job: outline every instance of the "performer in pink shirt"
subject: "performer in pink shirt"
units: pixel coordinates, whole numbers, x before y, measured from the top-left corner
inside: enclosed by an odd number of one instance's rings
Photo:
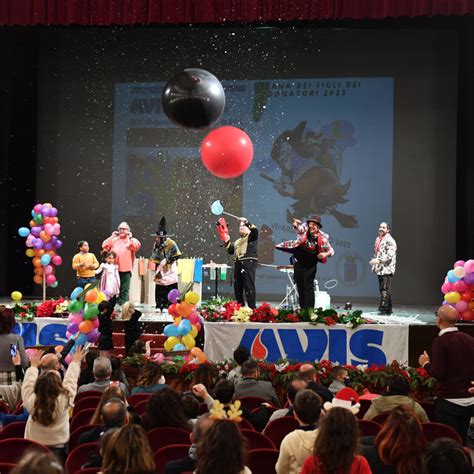
[[[105,251],[110,251],[114,252],[116,256],[115,263],[118,267],[120,279],[120,293],[118,303],[122,305],[129,300],[129,290],[135,254],[140,248],[141,244],[137,239],[132,237],[130,226],[125,222],[121,222],[118,227],[118,231],[114,231],[110,237],[103,242],[102,247]]]

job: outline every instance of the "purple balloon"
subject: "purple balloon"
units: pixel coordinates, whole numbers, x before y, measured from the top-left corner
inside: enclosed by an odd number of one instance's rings
[[[175,289],[172,289],[168,294],[167,296],[169,301],[173,304],[175,304],[180,295],[180,294],[179,290]]]
[[[49,251],[47,250],[51,250],[53,249],[53,245],[52,242],[45,242],[43,246],[43,249]]]
[[[53,207],[50,210],[50,217],[56,217],[58,213],[58,212],[57,208]]]
[[[43,216],[48,217],[52,214],[49,213],[51,212],[51,208],[46,206],[43,206],[41,210],[41,214],[42,212]]]
[[[60,248],[62,245],[62,241],[58,239],[56,241],[56,248]]]
[[[94,343],[98,342],[99,338],[100,338],[100,334],[97,329],[94,329],[87,334],[87,338],[89,342]]]
[[[37,237],[39,236],[41,231],[42,231],[42,227],[40,226],[35,226],[31,228],[31,233]]]
[[[43,242],[40,238],[38,238],[34,240],[33,246],[35,249],[39,249],[43,248],[44,243]]]
[[[474,272],[470,273],[469,273],[464,276],[464,282],[468,285],[473,285],[474,283]]]
[[[67,332],[68,330],[71,334],[75,334],[79,329],[79,325],[76,323],[72,323],[67,326]]]

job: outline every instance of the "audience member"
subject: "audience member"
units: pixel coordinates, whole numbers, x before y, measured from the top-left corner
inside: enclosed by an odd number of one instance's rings
[[[97,442],[105,432],[112,428],[120,427],[127,423],[128,418],[127,413],[127,407],[125,402],[119,398],[111,398],[104,403],[101,410],[101,426],[85,432],[80,435],[78,442],[78,444],[93,442]]]
[[[88,460],[80,468],[100,468],[102,465],[103,456],[109,442],[112,437],[121,427],[114,427],[116,428],[111,428],[104,432],[101,436],[99,441],[100,445],[99,452],[95,451],[89,452]]]
[[[127,424],[114,433],[108,442],[103,453],[102,470],[103,474],[121,474],[125,473],[138,474],[154,474],[156,467],[146,433],[142,427],[134,424]]]
[[[191,472],[195,470],[197,457],[196,454],[197,449],[196,445],[200,440],[204,434],[214,422],[209,413],[207,413],[198,417],[193,430],[190,435],[190,439],[192,443],[187,457],[168,462],[165,466],[164,474],[179,474],[187,472]]]
[[[64,472],[62,465],[52,453],[43,453],[36,450],[28,450],[21,458],[13,470],[10,471],[10,474],[63,474]]]
[[[311,364],[307,363],[301,365],[298,375],[298,379],[299,378],[307,382],[308,386],[308,389],[312,390],[322,398],[323,402],[328,402],[332,401],[333,396],[331,392],[324,386],[318,383],[317,382],[317,373],[315,367]]]
[[[50,371],[56,371],[60,373],[61,369],[60,358],[57,353],[48,353],[43,355],[41,359],[39,369],[40,367],[41,372]]]
[[[192,430],[192,425],[185,415],[180,396],[177,392],[167,386],[166,388],[154,393],[150,398],[147,404],[143,420],[144,428],[148,430],[159,427],[170,427],[181,428],[190,431]]]
[[[202,438],[197,445],[197,460],[195,473],[200,474],[251,474],[251,471],[245,466],[246,442],[237,424],[228,420],[220,420],[213,423],[204,434]]]
[[[423,458],[426,448],[426,443],[423,434],[420,422],[415,413],[405,405],[401,405],[392,410],[381,430],[376,437],[366,437],[362,438],[361,454],[367,459],[374,474],[396,474],[400,473],[407,474],[417,474],[423,472]]]
[[[203,384],[212,396],[213,392],[215,383],[216,375],[214,367],[208,364],[204,363],[199,365],[196,369],[193,374],[193,378],[191,383],[191,387],[192,386],[199,384]]]
[[[132,394],[139,393],[153,393],[167,387],[167,384],[161,383],[162,373],[160,366],[153,362],[149,361],[150,362],[145,363],[140,371],[137,382],[136,386],[132,390]]]
[[[109,357],[111,362],[112,369],[111,380],[115,382],[120,382],[124,384],[127,389],[128,393],[130,390],[129,383],[126,377],[125,373],[122,369],[121,364],[121,360],[120,358],[113,355]]]
[[[426,474],[472,474],[472,464],[471,457],[461,445],[455,441],[449,438],[438,438],[428,446],[425,458],[425,470]]]
[[[392,411],[396,407],[403,405],[413,410],[421,422],[428,422],[429,420],[425,411],[421,405],[411,398],[409,396],[410,387],[406,378],[400,374],[394,374],[389,380],[387,390],[382,396],[372,400],[371,405],[364,416],[364,420],[370,420],[380,414]]]
[[[57,371],[48,371],[39,375],[38,369],[43,351],[38,351],[31,359],[31,367],[26,371],[22,389],[23,406],[31,413],[26,424],[24,437],[48,446],[57,455],[60,460],[64,459],[64,446],[69,440],[69,414],[77,389],[77,382],[80,371],[80,365],[83,355],[82,348],[78,347],[73,355],[63,381],[62,381]]]
[[[15,334],[11,332],[16,323],[13,310],[4,306],[0,306],[0,385],[12,385],[16,380],[16,373],[15,368],[12,362],[12,357],[15,352],[19,352],[21,360],[21,366],[25,368],[28,364],[28,361],[24,346],[23,339],[19,334]]]
[[[345,367],[341,366],[336,366],[332,369],[331,373],[333,380],[331,384],[327,387],[334,397],[338,391],[346,387],[346,382],[349,380],[348,371]]]
[[[194,425],[200,412],[200,404],[197,399],[193,394],[186,394],[182,396],[181,401],[185,417],[190,420],[194,427]]]
[[[267,400],[276,407],[281,406],[271,382],[258,380],[259,376],[259,369],[255,360],[247,360],[242,366],[242,381],[235,386],[235,396],[237,399],[242,397],[251,396],[263,398]]]
[[[278,474],[298,474],[308,456],[312,455],[318,430],[316,425],[318,421],[321,411],[321,398],[311,390],[305,389],[299,391],[296,396],[294,404],[294,416],[300,425],[299,428],[285,436],[281,444],[279,457],[275,469]]]
[[[111,385],[105,389],[102,393],[101,399],[91,420],[90,424],[101,424],[101,415],[103,406],[107,403],[110,399],[117,398],[123,401],[127,406],[127,399],[125,395],[118,385]]]
[[[351,411],[345,408],[339,407],[333,407],[329,411],[322,419],[314,447],[314,454],[307,458],[300,473],[305,474],[341,473],[362,474],[370,474],[371,472],[368,462],[364,457],[357,454],[359,439],[359,430],[357,420]]]
[[[96,390],[102,392],[106,390],[111,384],[112,367],[111,362],[107,357],[103,357],[99,356],[94,361],[93,368],[94,382],[80,386],[77,393],[81,393],[85,391]],[[129,393],[127,388],[122,382],[118,382],[120,388],[128,398]]]
[[[4,399],[3,400],[7,404],[9,409],[13,411],[21,401],[21,392],[22,382],[24,377],[24,373],[21,364],[21,357],[19,351],[17,351],[16,355],[10,358],[15,369],[16,379],[17,380],[10,385],[0,385],[0,400]]]
[[[439,308],[437,312],[437,325],[440,330],[438,337],[433,341],[432,350],[432,362],[426,351],[419,358],[420,365],[426,369],[429,374],[437,380],[435,391],[435,411],[436,421],[450,426],[456,430],[465,444],[470,421],[474,405],[474,398],[469,391],[474,375],[474,366],[466,361],[474,360],[474,338],[458,330],[456,326],[458,312],[448,304]]]
[[[238,346],[235,350],[233,354],[233,358],[238,365],[227,374],[227,379],[236,384],[242,381],[241,367],[246,361],[250,359],[250,352],[246,347],[242,346]]]
[[[85,367],[81,371],[78,384],[80,386],[87,384],[94,383],[93,366],[95,360],[100,354],[96,351],[89,350],[85,357]]]

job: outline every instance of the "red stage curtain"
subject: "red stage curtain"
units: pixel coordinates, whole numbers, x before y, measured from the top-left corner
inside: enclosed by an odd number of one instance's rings
[[[440,15],[444,16],[474,14],[474,0],[469,0],[0,0],[0,25],[92,25],[185,24],[240,22],[293,21],[302,20],[361,19],[375,19],[403,17],[414,17]]]

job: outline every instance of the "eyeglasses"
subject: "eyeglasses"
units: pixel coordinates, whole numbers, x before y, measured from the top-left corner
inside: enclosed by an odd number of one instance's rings
[[[120,227],[119,226],[118,230],[127,230],[128,232],[128,228]]]

